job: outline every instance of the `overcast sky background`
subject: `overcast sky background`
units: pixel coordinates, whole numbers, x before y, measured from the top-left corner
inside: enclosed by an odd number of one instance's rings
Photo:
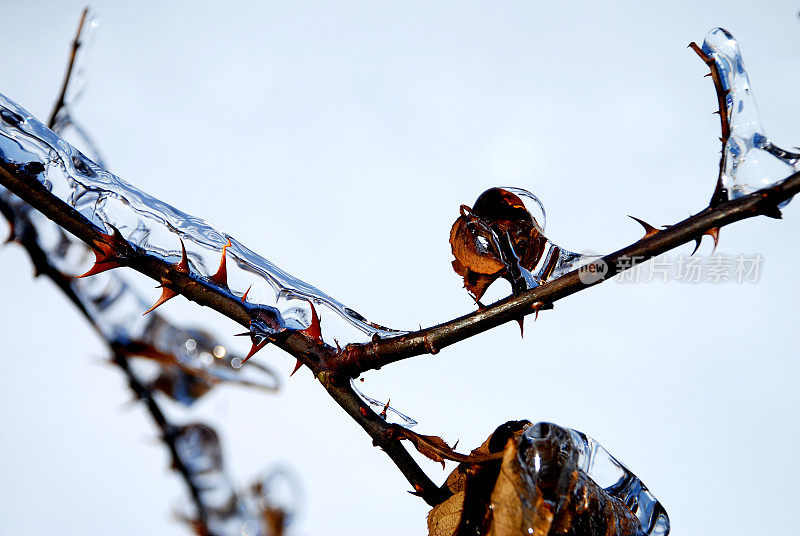
[[[673,223],[706,206],[717,174],[719,129],[714,92],[705,66],[685,45],[721,25],[738,37],[768,134],[787,147],[800,144],[800,21],[797,2],[727,2],[599,3],[595,2],[389,3],[382,2],[94,3],[102,22],[87,64],[89,82],[76,114],[97,140],[113,173],[189,213],[205,217],[278,265],[321,288],[375,321],[401,329],[437,323],[472,310],[473,304],[450,267],[449,229],[459,210],[489,186],[510,185],[531,189],[547,207],[547,235],[568,249],[609,252],[636,240],[642,232],[627,213],[659,225]],[[796,534],[799,359],[796,352],[800,206],[788,205],[783,220],[754,219],[722,230],[720,252],[764,256],[758,284],[606,283],[558,303],[520,336],[513,323],[428,357],[411,359],[368,375],[364,389],[418,420],[420,433],[439,435],[469,451],[509,418],[554,422],[592,435],[640,476],[667,508],[676,535]],[[2,248],[0,337],[6,349],[0,391],[2,434],[0,444],[0,534],[173,534],[180,531],[170,513],[186,494],[143,408],[124,409],[131,396],[117,370],[99,365],[103,344],[51,283],[33,279],[30,263],[19,247]],[[199,403],[198,414],[221,431],[231,476],[241,484],[272,463],[288,464],[305,486],[304,514],[291,534],[392,535],[424,534],[427,508],[385,457],[303,370],[275,397],[223,386]],[[2,1],[0,91],[45,121],[57,92],[82,2]],[[176,298],[161,310],[184,323],[206,325],[244,351],[233,323]],[[271,347],[257,356],[287,378],[295,360]],[[421,462],[434,479],[441,482],[453,467]],[[508,288],[498,284],[491,295],[498,299]]]

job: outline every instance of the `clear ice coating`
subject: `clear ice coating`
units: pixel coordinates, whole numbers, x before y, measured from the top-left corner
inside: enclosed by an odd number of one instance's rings
[[[419,423],[415,420],[389,405],[389,400],[385,403],[380,401],[365,394],[356,386],[356,381],[351,378],[350,383],[354,391],[366,404],[370,406],[382,416],[388,423],[398,424],[407,428],[411,428]]]
[[[580,254],[564,249],[545,236],[546,218],[543,204],[533,193],[520,188],[505,187],[486,190],[478,198],[472,207],[461,205],[461,215],[452,226],[450,242],[455,259],[453,269],[464,278],[466,288],[478,300],[497,277],[508,279],[515,294],[537,286],[593,260],[597,256]]]
[[[115,227],[132,244],[168,262],[177,263],[181,258],[180,239],[184,242],[192,273],[200,277],[210,277],[216,272],[225,245],[228,257],[228,286],[235,295],[241,296],[249,289],[247,296],[248,303],[273,307],[279,311],[283,325],[290,329],[306,329],[311,323],[311,302],[320,317],[323,340],[330,344],[368,341],[374,335],[387,337],[404,333],[371,322],[325,293],[289,274],[249,249],[234,238],[212,227],[202,219],[184,213],[168,204],[141,191],[97,165],[10,100],[0,94],[0,161],[19,166],[42,165],[45,170],[35,176],[53,194],[73,207],[89,221],[108,234]]]
[[[590,255],[573,252],[560,247],[550,240],[546,239],[546,248],[544,253],[536,264],[529,270],[525,270],[525,279],[530,289],[577,268],[581,265],[596,259],[598,255]],[[525,189],[513,187],[504,187],[504,189],[518,196],[523,202],[526,208],[536,222],[541,221],[540,228],[540,233],[546,238],[546,215],[543,203],[532,193]],[[540,214],[541,220],[536,218]]]
[[[724,147],[721,165],[721,182],[728,200],[741,197],[759,189],[776,184],[800,169],[800,154],[781,149],[766,136],[737,41],[730,33],[719,27],[708,32],[701,50],[715,61],[725,95],[727,116],[730,129],[729,137]]]
[[[535,472],[544,475],[551,473],[556,464],[562,468],[566,466],[575,467],[622,504],[637,518],[645,535],[650,536],[668,536],[670,529],[670,522],[665,509],[639,478],[593,439],[580,432],[550,423],[538,423],[527,428],[520,440],[519,453],[527,467],[532,467]]]
[[[188,406],[194,402],[220,382],[230,382],[269,391],[277,390],[279,380],[271,370],[258,364],[239,370],[234,366],[241,359],[215,340],[210,334],[200,329],[179,327],[167,320],[156,311],[143,316],[142,312],[148,308],[148,301],[117,272],[108,271],[88,278],[68,278],[68,285],[93,325],[108,343],[124,346],[133,357],[145,358],[158,364],[157,373],[149,382],[151,387]],[[44,254],[48,263],[62,274],[80,273],[94,256],[88,246],[33,209],[5,188],[0,185],[0,208],[11,222],[13,235],[34,241]]]

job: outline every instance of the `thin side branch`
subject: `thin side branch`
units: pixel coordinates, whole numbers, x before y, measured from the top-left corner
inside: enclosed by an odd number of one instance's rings
[[[65,106],[65,101],[66,95],[73,72],[78,51],[82,43],[81,38],[84,26],[89,10],[88,6],[83,10],[75,36],[72,42],[69,59],[66,71],[59,94],[54,106],[47,124],[48,128],[53,129],[56,124],[58,115]]]

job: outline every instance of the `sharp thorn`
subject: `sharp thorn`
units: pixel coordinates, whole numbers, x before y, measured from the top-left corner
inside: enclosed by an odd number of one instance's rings
[[[251,349],[242,361],[242,364],[246,362],[254,355],[265,346],[270,342],[269,339],[265,339],[262,343],[253,343]]]
[[[524,338],[524,317],[519,317],[521,318],[516,319],[517,323],[518,323],[520,328],[520,332],[521,338]]]
[[[696,239],[696,245],[693,251],[690,255],[691,256],[692,256],[696,253],[699,248],[701,244],[702,238],[702,236]]]
[[[252,285],[250,285],[246,291],[244,293],[241,298],[242,303],[246,303],[246,300],[249,293],[252,287]]]
[[[715,227],[715,228],[710,229],[703,234],[711,236],[714,241],[714,246],[712,250],[712,254],[714,253],[718,245],[719,239],[720,228],[719,227]]]
[[[658,234],[659,230],[643,220],[633,216],[629,215],[630,218],[636,221],[644,228],[645,232],[643,239]]]
[[[190,269],[189,267],[188,258],[184,243],[182,239],[180,239],[181,247],[181,258],[180,262],[176,266],[176,270],[183,273],[189,273]]]
[[[118,262],[107,260],[109,261],[98,261],[86,272],[80,275],[74,276],[77,278],[82,278],[98,274],[121,266]]]
[[[293,370],[290,374],[290,378],[291,377],[302,367],[303,363],[298,359],[297,358],[295,366]]]
[[[310,338],[316,340],[322,340],[320,318],[315,309],[313,302],[310,300],[306,300],[309,304],[311,308],[311,321],[309,326],[300,332]]]
[[[227,276],[226,259],[227,248],[232,245],[229,239],[226,245],[222,249],[222,254],[220,264],[218,269],[216,273],[209,277],[209,280],[215,283],[224,288],[228,288]]]
[[[162,294],[154,304],[146,311],[141,315],[144,316],[151,312],[158,307],[170,299],[176,296],[178,294],[167,287],[163,287]]]

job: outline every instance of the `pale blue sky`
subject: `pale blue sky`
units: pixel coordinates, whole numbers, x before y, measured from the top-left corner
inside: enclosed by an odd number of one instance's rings
[[[102,23],[88,62],[89,82],[76,114],[98,140],[113,172],[185,211],[211,220],[259,253],[379,322],[401,328],[436,323],[471,310],[473,305],[450,267],[449,230],[461,203],[470,204],[488,186],[513,185],[534,191],[548,210],[548,236],[570,250],[612,251],[638,238],[640,230],[627,213],[661,226],[704,208],[714,186],[718,156],[716,101],[706,68],[685,45],[721,25],[738,36],[767,133],[786,146],[799,145],[800,22],[794,2],[571,3],[566,7],[550,2],[441,3],[136,3],[96,2]],[[800,471],[792,460],[797,441],[798,399],[796,239],[800,216],[796,203],[785,210],[784,220],[747,221],[724,230],[719,250],[728,254],[760,254],[765,258],[759,284],[604,284],[558,303],[520,338],[514,323],[431,356],[413,359],[369,375],[363,389],[392,402],[421,423],[416,430],[473,448],[506,419],[548,420],[589,433],[641,477],[667,508],[676,535],[790,534],[796,532],[795,503]],[[6,372],[0,376],[2,411],[0,534],[173,534],[178,530],[169,513],[185,494],[143,410],[122,410],[130,395],[116,369],[96,365],[104,350],[94,334],[50,283],[33,280],[29,263],[18,247],[0,250],[3,291],[0,331],[6,350]],[[302,371],[277,398],[225,387],[202,401],[199,413],[222,431],[231,472],[242,483],[276,460],[294,467],[306,488],[306,512],[293,534],[400,535],[424,533],[426,508],[391,464]],[[83,3],[2,0],[0,92],[45,120],[63,74],[67,49]],[[202,322],[226,336],[237,332],[232,323],[177,298],[162,309],[184,323]],[[271,348],[258,355],[288,376],[295,360]],[[421,462],[438,482],[452,470]]]

